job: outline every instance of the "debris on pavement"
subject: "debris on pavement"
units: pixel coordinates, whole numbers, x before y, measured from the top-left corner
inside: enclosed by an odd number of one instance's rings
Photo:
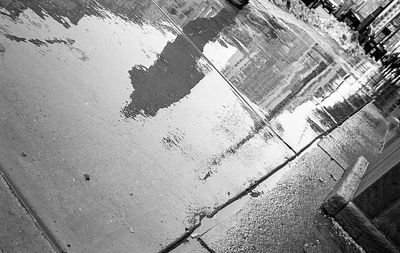
[[[90,175],[85,173],[84,176],[85,181],[89,181],[91,179]]]

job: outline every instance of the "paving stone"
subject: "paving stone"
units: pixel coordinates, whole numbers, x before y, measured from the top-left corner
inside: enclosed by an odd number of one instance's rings
[[[0,177],[0,253],[54,253],[55,251],[35,223],[32,218],[13,193],[1,176]]]
[[[320,207],[324,198],[337,182],[334,177],[339,178],[344,171],[318,147],[314,147],[297,159],[291,164],[282,169],[255,188],[249,196],[225,208],[232,211],[225,210],[215,218],[215,224],[203,228],[206,232],[200,237],[214,252],[300,252],[304,250],[323,249],[319,252],[341,252],[347,250],[346,252],[360,252],[354,246],[343,242],[340,236],[336,237],[330,220],[321,213]]]
[[[318,144],[323,149],[344,168],[348,168],[355,163],[359,156],[364,156],[370,163],[379,157],[380,151],[384,141],[387,127],[387,120],[382,116],[377,108],[372,104],[368,104],[368,106],[364,107],[360,112],[354,115],[342,125],[323,138]]]

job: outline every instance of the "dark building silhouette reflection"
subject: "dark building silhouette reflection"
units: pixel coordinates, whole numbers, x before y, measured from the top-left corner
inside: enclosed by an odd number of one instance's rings
[[[0,1],[0,6],[10,12],[9,13],[1,12],[0,13],[14,19],[27,9],[30,9],[43,19],[48,15],[65,27],[70,29],[70,24],[66,21],[66,17],[73,25],[77,25],[80,20],[85,16],[95,16],[105,18],[106,14],[101,9],[103,8],[126,20],[140,24],[143,22],[143,16],[145,12],[151,5],[153,1],[145,0],[122,0],[118,1],[112,0],[100,0],[96,1],[90,0],[89,1],[83,0],[68,0],[56,1],[38,0],[34,1],[30,0],[14,0],[12,1]]]
[[[128,118],[133,118],[140,113],[147,116],[155,116],[160,109],[169,107],[172,104],[179,101],[190,93],[191,89],[197,85],[205,76],[198,64],[201,54],[193,47],[185,36],[188,36],[199,50],[202,51],[207,43],[216,40],[223,29],[235,24],[235,17],[239,11],[232,9],[221,9],[214,17],[208,18],[198,18],[187,23],[183,28],[183,34],[179,34],[173,42],[169,42],[162,51],[153,65],[148,68],[140,65],[134,66],[129,72],[130,77],[134,90],[130,96],[131,100],[122,110],[123,115]]]

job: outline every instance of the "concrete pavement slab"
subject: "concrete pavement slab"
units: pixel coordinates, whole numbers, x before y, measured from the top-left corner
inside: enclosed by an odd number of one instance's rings
[[[1,205],[0,212],[0,253],[52,253],[56,252],[44,236],[31,217],[4,180],[2,176],[0,176],[0,201]]]
[[[360,94],[353,96],[348,95],[355,92],[349,88],[360,88],[357,83],[353,84],[351,78],[346,79],[349,84],[342,92],[347,98],[337,92],[320,105],[314,98],[318,90],[332,84],[339,72],[340,78],[352,73],[343,66],[341,58],[322,42],[325,39],[315,35],[316,31],[305,27],[301,21],[292,19],[290,16],[278,9],[268,10],[274,6],[267,1],[259,2],[254,0],[244,8],[240,10],[231,6],[228,1],[220,0],[210,2],[205,0],[178,2],[170,0],[166,1],[158,0],[157,4],[171,20],[193,43],[196,47],[214,66],[260,114],[266,117],[272,129],[295,151],[300,151],[316,138],[339,122],[348,118],[356,109],[365,104],[364,95],[357,90]],[[191,22],[197,25],[188,26]]]
[[[151,1],[72,1],[22,1],[1,2],[1,27],[0,43],[5,47],[0,59],[0,152],[0,158],[5,174],[20,190],[37,216],[54,235],[61,250],[72,252],[154,252],[162,250],[197,226],[200,219],[215,212],[218,208],[290,158],[294,154],[265,124],[251,105],[239,95],[207,61],[184,35],[178,31]],[[198,24],[187,22],[187,30]]]
[[[370,103],[362,110],[350,118],[339,127],[323,138],[318,144],[322,148],[336,160],[343,168],[347,168],[356,162],[357,158],[360,156],[364,156],[369,161],[374,161],[379,156],[382,145],[383,145],[388,122],[374,105]]]
[[[253,190],[246,199],[240,200],[237,206],[227,207],[231,212],[227,210],[224,216],[215,217],[215,223],[206,227],[200,226],[199,231],[200,237],[214,252],[313,252],[313,248],[319,252],[360,252],[359,248],[339,236],[331,221],[321,213],[320,206],[324,198],[337,182],[334,178],[339,178],[343,172],[342,168],[335,163],[320,147],[313,147],[290,164],[273,175]]]

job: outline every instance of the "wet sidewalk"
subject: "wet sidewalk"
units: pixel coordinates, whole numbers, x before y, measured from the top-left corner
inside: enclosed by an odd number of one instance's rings
[[[303,156],[318,139],[333,131],[329,138],[341,140],[342,132],[335,137],[335,129],[369,102],[375,85],[376,68],[368,59],[348,60],[346,55],[334,53],[337,45],[292,16],[267,2],[254,1],[240,12],[224,1],[98,1],[94,3],[83,1],[18,1],[0,3],[0,109],[0,159],[2,173],[25,198],[27,207],[45,230],[53,235],[52,243],[59,252],[160,252],[175,248],[202,226],[203,221],[258,193],[252,194],[251,189],[269,185],[268,178],[278,170],[285,171]],[[329,157],[320,152],[338,148],[330,141],[323,142],[317,150],[311,154],[312,159],[325,161]],[[347,159],[337,159],[336,169],[346,167]],[[194,241],[200,253],[205,248]],[[296,173],[289,173],[287,178],[299,177]],[[204,238],[206,245],[215,245]]]
[[[204,220],[202,225],[195,231],[194,237],[190,238],[172,252],[202,252],[195,249],[196,244],[203,245],[209,250],[205,252],[364,252],[335,221],[327,217],[321,208],[322,202],[341,177],[344,172],[361,155],[367,157],[372,162],[380,155],[380,148],[384,139],[388,121],[373,104],[369,104],[343,124],[309,148],[293,161],[270,177],[249,191],[247,195],[232,204],[211,218]]]

